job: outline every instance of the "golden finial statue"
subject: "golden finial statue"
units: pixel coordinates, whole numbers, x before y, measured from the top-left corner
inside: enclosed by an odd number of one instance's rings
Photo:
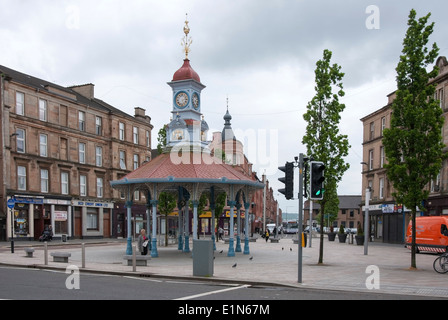
[[[188,25],[189,21],[188,20],[188,14],[186,14],[186,18],[185,25],[183,29],[185,34],[185,38],[182,39],[182,41],[181,45],[183,46],[185,54],[185,58],[188,59],[188,55],[190,51],[190,45],[192,44],[192,40],[190,36],[189,38],[188,35],[190,31],[190,29]]]

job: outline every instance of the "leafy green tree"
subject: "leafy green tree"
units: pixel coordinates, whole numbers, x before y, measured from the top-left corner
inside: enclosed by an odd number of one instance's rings
[[[158,142],[157,149],[159,154],[162,154],[163,150],[166,148],[167,144],[166,128],[164,125],[158,132],[158,139],[157,137]]]
[[[176,197],[172,194],[167,192],[161,192],[159,196],[158,208],[160,213],[165,216],[165,246],[168,246],[168,214],[170,214],[174,209],[177,205],[176,201]]]
[[[323,196],[323,200],[317,201],[320,205],[320,225],[324,226],[324,215],[327,207],[335,208],[338,207],[339,201],[337,195],[337,185],[341,180],[344,173],[349,168],[349,164],[344,161],[350,147],[347,135],[343,135],[339,133],[339,124],[345,105],[339,102],[339,98],[344,96],[342,80],[344,73],[340,72],[341,67],[336,64],[331,65],[330,62],[332,56],[332,52],[326,49],[323,53],[323,59],[316,62],[315,79],[315,95],[307,106],[307,112],[302,116],[307,123],[306,133],[301,142],[307,147],[307,154],[315,159],[324,163],[325,167],[325,191]],[[323,263],[323,229],[321,227],[319,257],[319,264]]]
[[[439,103],[434,98],[435,84],[429,84],[430,79],[435,77],[439,73],[436,66],[429,73],[426,68],[433,64],[439,50],[435,42],[430,49],[427,45],[429,37],[433,31],[434,23],[428,24],[430,13],[421,18],[417,19],[415,10],[411,10],[408,22],[408,29],[403,42],[403,48],[397,68],[397,86],[396,97],[391,106],[392,112],[390,127],[384,130],[383,144],[385,148],[387,175],[392,184],[395,191],[393,195],[397,200],[411,210],[412,230],[411,268],[416,268],[416,248],[415,244],[416,224],[416,214],[417,206],[420,210],[424,209],[422,203],[428,196],[427,186],[431,179],[435,178],[441,169],[444,156],[443,151],[444,146],[441,133],[444,121]]]

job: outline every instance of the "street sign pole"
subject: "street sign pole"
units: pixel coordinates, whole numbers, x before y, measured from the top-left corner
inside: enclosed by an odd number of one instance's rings
[[[11,212],[11,238],[10,236],[11,242],[11,253],[14,253],[14,211],[13,209],[15,205],[15,200],[14,198],[10,198],[7,202],[7,205]]]

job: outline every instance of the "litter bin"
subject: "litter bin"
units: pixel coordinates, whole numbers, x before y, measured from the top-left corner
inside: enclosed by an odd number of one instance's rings
[[[66,234],[62,234],[62,242],[67,242],[67,235]]]
[[[193,240],[193,276],[209,277],[213,276],[214,270],[214,263],[213,244],[213,240]]]

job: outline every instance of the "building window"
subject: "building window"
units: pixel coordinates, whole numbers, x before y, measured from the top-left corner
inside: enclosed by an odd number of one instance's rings
[[[99,217],[97,209],[93,208],[88,208],[87,211],[87,217],[86,226],[87,230],[98,230],[98,223]]]
[[[48,141],[48,136],[44,134],[40,134],[39,143],[40,156],[43,157],[47,157],[48,155],[47,149]]]
[[[384,167],[385,159],[385,150],[384,146],[381,146],[380,149],[380,168],[383,168]]]
[[[78,114],[79,129],[80,131],[84,131],[86,130],[85,121],[86,115],[85,117],[85,112],[81,111],[79,111]]]
[[[61,172],[61,194],[68,195],[69,193],[69,176],[68,172]]]
[[[103,196],[103,178],[97,177],[97,196],[98,198],[102,198]]]
[[[374,122],[371,122],[370,124],[370,128],[369,139],[372,140],[374,139],[374,131],[375,129]]]
[[[39,120],[43,121],[47,121],[47,101],[45,100],[39,99]]]
[[[386,128],[386,117],[382,117],[381,120],[381,136],[383,136],[384,129]]]
[[[18,166],[17,168],[18,184],[18,190],[26,190],[26,167],[22,166]]]
[[[119,122],[119,140],[124,141],[125,139],[125,124],[123,122]]]
[[[84,143],[79,143],[79,163],[84,164],[86,163],[86,144]]]
[[[96,149],[96,166],[101,167],[102,165],[102,147],[97,146]]]
[[[87,176],[85,175],[80,175],[80,196],[87,196]]]
[[[133,127],[133,142],[134,144],[138,144],[139,139],[138,128],[139,127]]]
[[[16,129],[17,139],[16,137],[17,151],[19,153],[25,153],[25,145],[26,147],[25,140],[25,130],[21,129]]]
[[[120,168],[125,170],[126,168],[126,156],[125,151],[120,150],[119,152],[120,162]]]
[[[48,193],[49,191],[49,171],[46,169],[42,169],[40,170],[41,186],[41,192],[44,193]]]
[[[135,201],[139,201],[140,199],[140,192],[139,190],[135,190],[134,193],[134,199]]]
[[[384,198],[384,178],[380,178],[379,181],[379,198],[382,199]]]
[[[441,108],[444,109],[444,89],[442,88],[438,90],[438,97],[440,105]]]
[[[136,170],[139,166],[139,155],[135,154],[134,153],[133,162],[133,169]]]
[[[373,150],[369,150],[369,170],[373,170],[374,156],[374,152]]]
[[[16,114],[20,115],[24,115],[24,93],[18,92],[16,92]]]
[[[95,122],[96,134],[98,135],[102,135],[102,118],[98,116],[96,116]]]
[[[146,147],[148,147],[149,149],[150,145],[150,132],[148,131],[146,131]]]

